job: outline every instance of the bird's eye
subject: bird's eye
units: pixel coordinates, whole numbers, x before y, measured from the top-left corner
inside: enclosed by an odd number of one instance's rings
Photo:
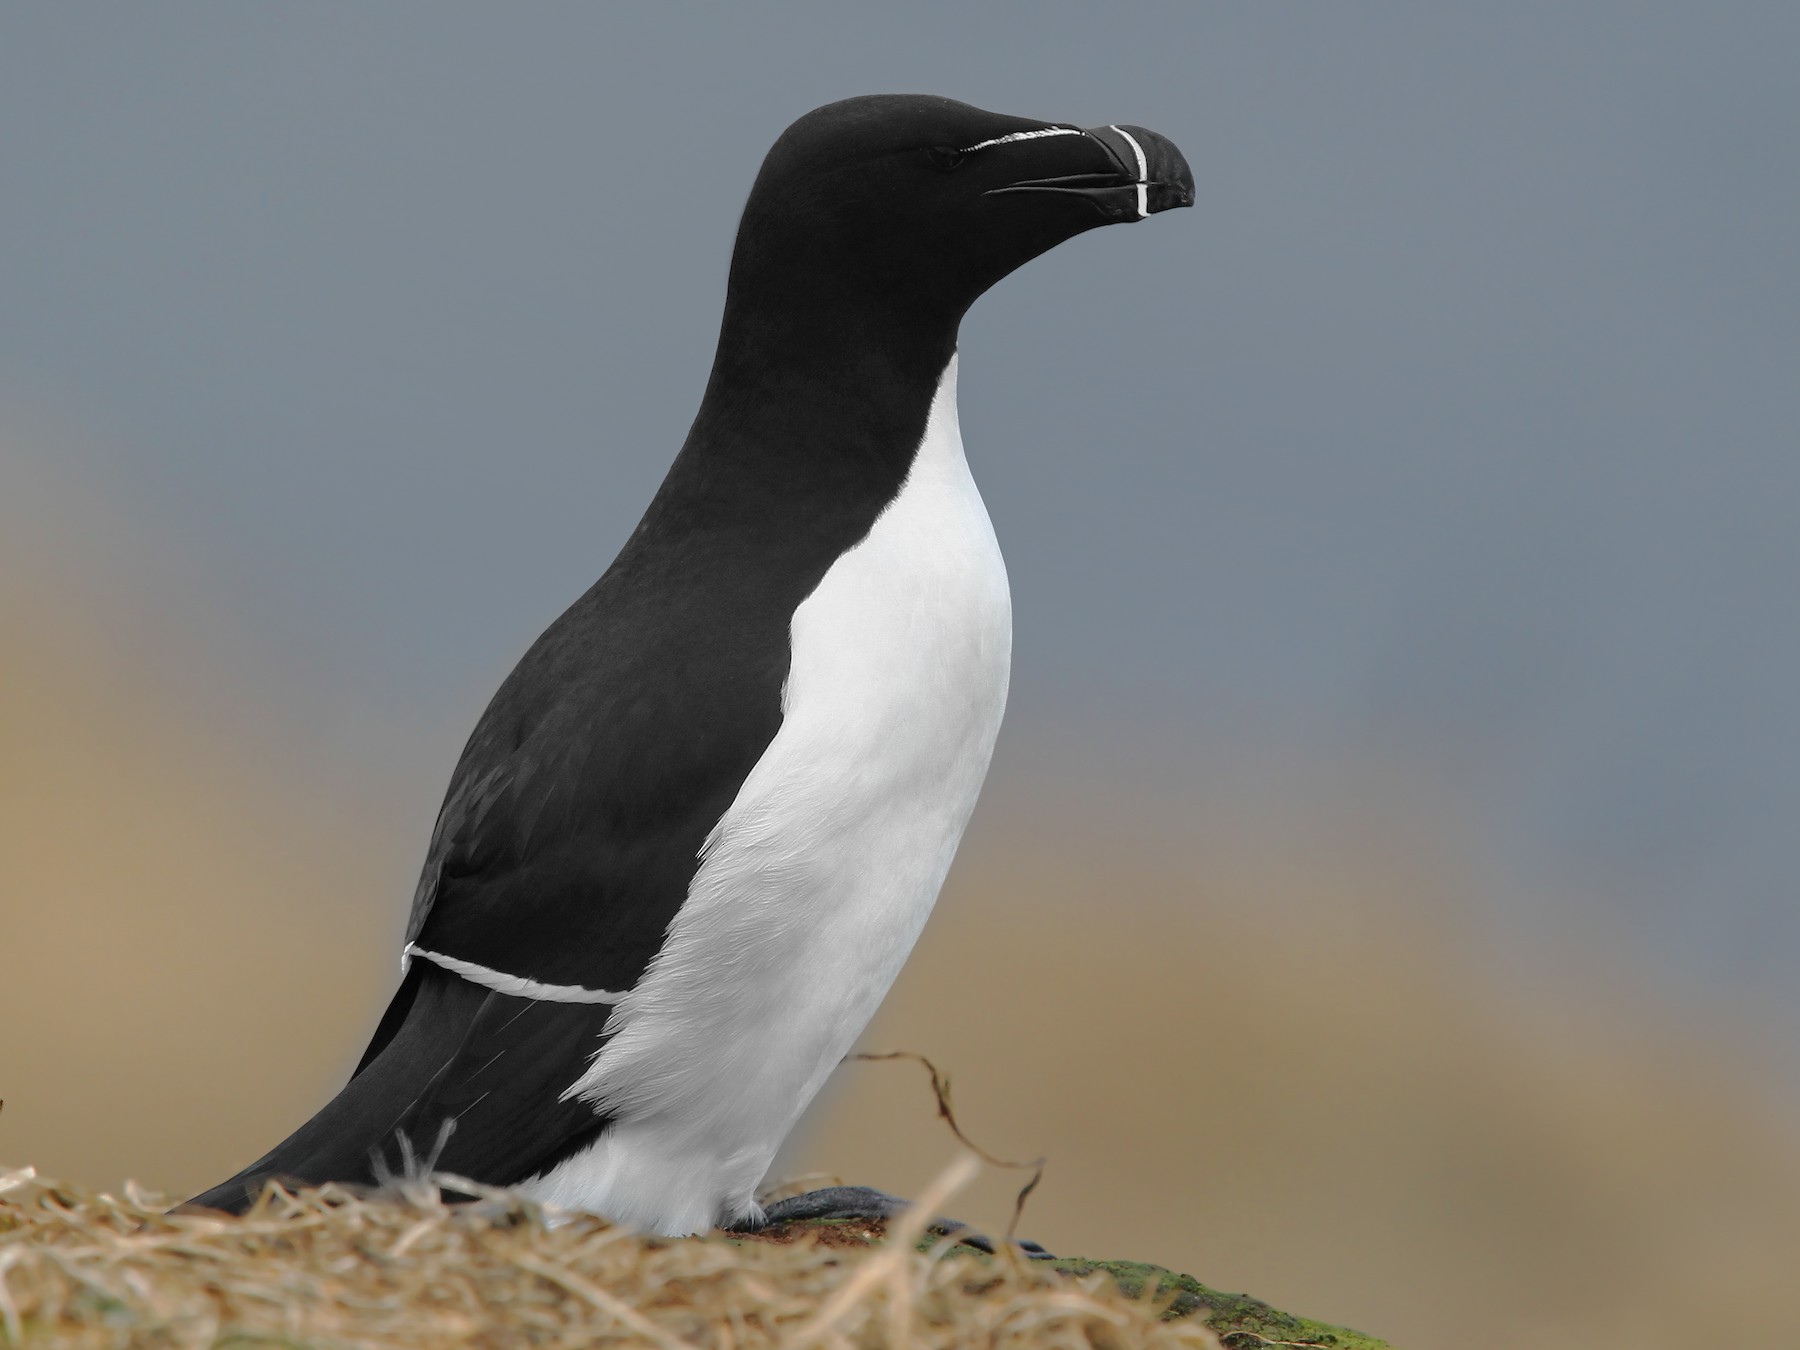
[[[950,172],[957,168],[964,159],[964,151],[951,146],[934,146],[926,149],[925,154],[932,167],[941,172]]]

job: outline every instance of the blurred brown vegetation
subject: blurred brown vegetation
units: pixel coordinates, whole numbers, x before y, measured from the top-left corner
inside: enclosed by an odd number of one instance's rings
[[[1370,808],[1312,817],[1084,788],[1080,757],[1063,757],[1057,774],[1017,768],[995,784],[932,925],[865,1044],[922,1050],[952,1072],[963,1127],[993,1151],[1052,1160],[1024,1230],[1062,1253],[1152,1260],[1414,1348],[1754,1343],[1800,1316],[1800,1178],[1792,1123],[1763,1087],[1739,1029],[1670,1007],[1599,943],[1557,953],[1534,983],[1505,977],[1457,856],[1399,813]],[[129,1178],[183,1194],[226,1175],[302,1120],[346,1072],[392,983],[405,871],[424,846],[380,800],[383,768],[285,743],[242,691],[206,683],[201,649],[171,654],[104,582],[43,554],[47,535],[11,528],[0,541],[0,1136],[0,1161],[95,1185]],[[846,1065],[782,1164],[912,1192],[942,1165],[950,1146],[916,1065]],[[956,1206],[960,1218],[1003,1225],[1018,1178],[995,1173]]]

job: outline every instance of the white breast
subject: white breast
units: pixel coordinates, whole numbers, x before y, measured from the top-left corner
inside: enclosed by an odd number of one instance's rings
[[[956,414],[954,357],[942,377],[910,476],[863,541],[840,558],[792,617],[790,670],[780,730],[708,840],[688,897],[642,979],[616,1006],[608,1045],[570,1090],[615,1119],[595,1146],[521,1188],[550,1203],[665,1233],[691,1233],[754,1211],[754,1191],[794,1122],[865,1026],[905,961],[934,903],[984,779],[1002,716],[1010,665],[1011,615],[1005,568],[985,509],[965,463]]]

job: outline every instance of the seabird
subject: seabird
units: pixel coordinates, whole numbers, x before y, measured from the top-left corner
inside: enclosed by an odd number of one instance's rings
[[[738,229],[714,366],[690,433],[636,530],[605,574],[533,643],[481,716],[453,772],[406,925],[401,983],[348,1084],[290,1138],[194,1203],[241,1211],[269,1180],[372,1183],[402,1140],[437,1149],[437,1169],[673,1236],[762,1221],[755,1193],[786,1134],[862,1031],[901,968],[934,903],[985,776],[1005,705],[1012,639],[1005,566],[959,439],[956,402],[958,324],[969,306],[1001,277],[1075,234],[1193,203],[1192,173],[1168,139],[1133,124],[1083,128],[991,113],[944,97],[888,94],[837,101],[803,116],[778,138],[756,177]]]

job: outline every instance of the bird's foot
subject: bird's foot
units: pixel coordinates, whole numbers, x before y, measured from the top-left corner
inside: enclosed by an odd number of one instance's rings
[[[835,1186],[813,1190],[775,1202],[767,1206],[760,1224],[746,1219],[730,1226],[730,1231],[753,1232],[805,1221],[859,1221],[886,1223],[910,1208],[910,1202],[866,1186]],[[927,1231],[992,1254],[996,1247],[996,1242],[968,1225],[952,1219],[937,1217],[928,1224]],[[1026,1240],[1013,1240],[1012,1245],[1029,1259],[1044,1260],[1055,1258],[1039,1244]]]

